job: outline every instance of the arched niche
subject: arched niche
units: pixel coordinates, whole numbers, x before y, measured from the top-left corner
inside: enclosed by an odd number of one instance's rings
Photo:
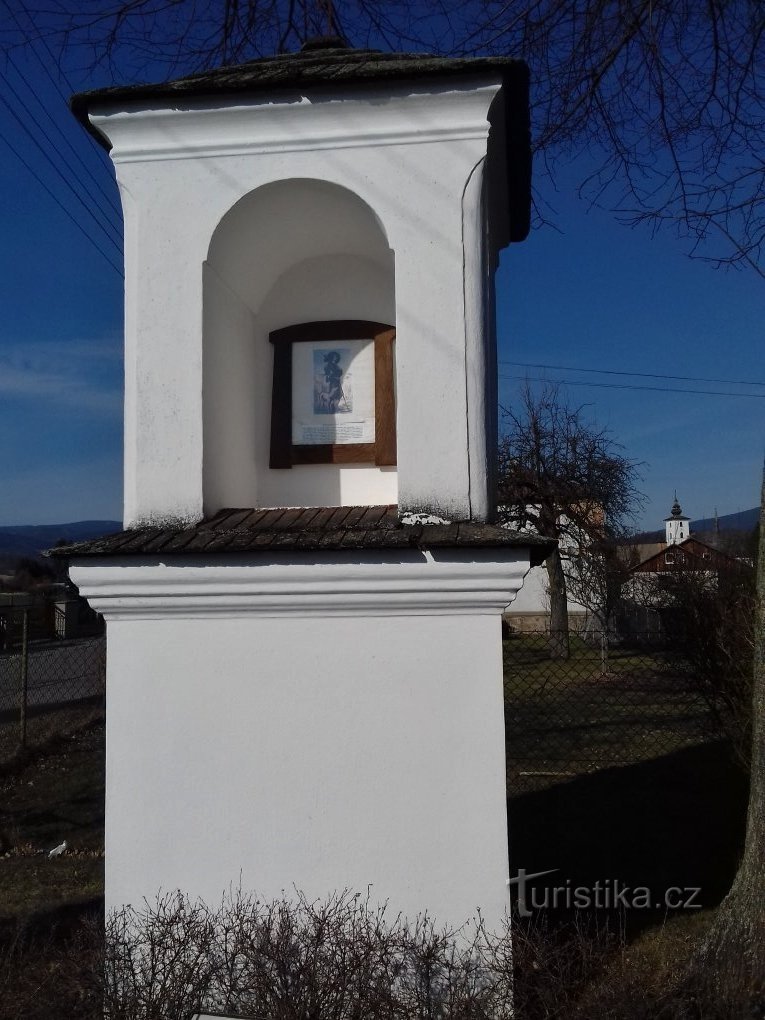
[[[204,438],[204,502],[206,515],[226,506],[288,506],[396,503],[397,495],[396,469],[367,465],[313,464],[278,470],[269,468],[273,352],[268,333],[295,323],[328,319],[366,319],[395,324],[394,258],[383,227],[373,210],[356,194],[331,182],[309,179],[289,179],[262,186],[238,201],[222,218],[211,239],[204,274],[203,399]]]

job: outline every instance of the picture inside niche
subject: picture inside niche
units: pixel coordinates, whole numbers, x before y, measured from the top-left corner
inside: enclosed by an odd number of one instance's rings
[[[274,378],[272,400],[271,468],[285,468],[304,463],[369,463],[381,466],[396,464],[394,363],[395,331],[391,325],[363,320],[336,320],[300,324],[275,331],[269,335],[274,351]]]

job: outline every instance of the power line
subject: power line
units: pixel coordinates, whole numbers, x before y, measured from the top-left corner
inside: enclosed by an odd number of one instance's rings
[[[74,92],[71,82],[50,48],[45,34],[39,31],[30,12],[23,8],[32,31],[29,36],[21,24],[17,15],[7,0],[1,0],[8,11],[25,40],[24,45],[29,44],[33,51],[35,51],[34,40],[39,40],[43,43],[52,62],[58,64],[59,72],[72,92]],[[66,103],[66,98],[57,83],[51,79],[62,98]]]
[[[121,256],[122,252],[119,245],[108,231],[96,217],[90,205],[86,203],[49,155],[34,134],[24,122],[4,96],[0,93],[0,100],[54,170],[94,222],[105,235]],[[7,79],[0,71],[0,79],[7,83]]]
[[[4,134],[0,134],[1,138],[12,152],[22,163],[64,213],[99,252],[121,277],[125,276],[123,270],[117,265],[92,236],[63,204],[26,160],[22,154],[16,149]]]
[[[109,213],[100,205],[96,202],[86,203],[76,191],[71,181],[67,180],[61,170],[49,157],[35,139],[37,145],[69,188],[86,208],[93,219],[120,251],[121,235],[111,222]],[[65,168],[78,183],[82,183],[79,179],[71,164],[65,158],[50,135],[37,119],[7,77],[0,72],[0,79],[4,82],[37,129],[49,144]],[[98,209],[105,222],[98,219],[94,209]],[[14,114],[18,122],[24,124],[19,117]],[[4,100],[6,106],[10,108],[9,104]],[[27,126],[27,134],[31,134]]]
[[[548,369],[559,371],[571,371],[622,376],[662,379],[681,381],[713,383],[731,385],[761,386],[765,388],[765,382],[735,380],[701,377],[694,377],[664,374],[629,371],[621,371],[575,366],[567,366],[519,362],[504,360],[499,360],[499,365]]]
[[[65,106],[68,107],[69,97],[65,94],[60,85],[52,76],[47,65],[38,54],[34,41],[39,40],[43,45],[52,63],[57,65],[59,72],[71,94],[76,91],[61,63],[55,56],[49,44],[45,33],[39,31],[29,11],[25,7],[24,11],[32,31],[29,37],[29,46],[37,58],[55,89],[59,94]],[[106,171],[110,180],[114,180],[111,173],[112,165],[110,160],[103,148],[90,133],[86,133],[91,145],[90,152],[95,152],[98,164],[102,170]],[[16,14],[9,5],[8,0],[2,0],[5,6],[11,14],[20,32],[24,35],[26,34]]]
[[[517,379],[524,378],[530,381],[551,383],[561,385],[568,385],[618,389],[651,391],[663,393],[676,393],[690,395],[708,395],[745,398],[765,399],[765,393],[741,393],[652,386],[633,384],[601,383],[567,379],[554,379],[546,377],[520,376],[520,374],[504,375],[500,373],[501,377],[507,379],[512,378]]]
[[[108,219],[114,214],[120,217],[121,211],[114,199],[105,189],[90,167],[86,164],[82,157],[69,139],[61,126],[52,115],[10,54],[8,58],[17,75],[26,86],[40,108],[57,131],[85,172],[92,181],[111,208],[111,212],[101,207]],[[33,48],[34,52],[51,82],[56,85],[45,64]]]

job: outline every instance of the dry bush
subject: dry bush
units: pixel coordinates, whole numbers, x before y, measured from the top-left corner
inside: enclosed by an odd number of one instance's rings
[[[103,1020],[103,918],[85,919],[71,934],[64,938],[54,928],[47,935],[15,933],[0,940],[0,1020],[52,1020],[59,1017],[69,1020]]]
[[[731,571],[727,577],[722,571],[713,585],[687,571],[668,578],[664,590],[668,606],[665,619],[670,646],[680,651],[688,661],[697,688],[705,700],[721,734],[729,739],[737,761],[748,772],[751,762],[753,656],[755,640],[755,594],[753,577],[745,571]]]
[[[754,1020],[765,1017],[765,1002],[753,994],[751,1011],[743,1013],[737,1004],[720,999],[706,983],[693,978],[690,966],[694,951],[701,943],[711,915],[678,916],[655,928],[649,929],[630,944],[621,933],[597,926],[591,913],[563,928],[555,928],[536,917],[529,922],[516,921],[512,932],[516,966],[514,992],[518,1020]]]
[[[590,926],[578,919],[563,929],[549,925],[544,915],[536,915],[528,920],[516,920],[513,926],[513,946],[515,965],[514,997],[519,1020],[549,1020],[553,1018],[577,1016],[578,1004],[586,995],[587,989],[601,978],[623,946],[623,939],[606,929]],[[591,1013],[593,1020],[599,1015]]]
[[[268,903],[240,893],[226,899],[216,911],[177,892],[139,910],[128,907],[108,918],[106,935],[105,1002],[108,1020],[189,1020],[197,1009],[279,1020],[490,1020],[511,1016],[511,955],[508,935],[490,938],[479,923],[459,932],[439,929],[426,915],[407,925],[400,917],[388,922],[383,909],[345,891],[324,901],[310,902],[302,896]]]
[[[479,922],[457,932],[440,929],[425,916],[409,924],[346,892],[317,903],[299,897],[268,903],[240,894],[229,897],[215,910],[176,892],[138,910],[128,907],[109,916],[105,932],[101,918],[87,921],[60,943],[48,938],[12,939],[0,953],[0,1020],[190,1020],[199,1009],[266,1020],[446,1020],[540,1020],[745,1020],[742,1016],[690,984],[686,965],[703,932],[681,917],[627,945],[623,935],[598,926],[590,914],[562,929],[537,919],[513,921],[512,944],[507,931],[491,937]]]
[[[753,657],[756,631],[754,573],[745,564],[733,563],[730,568],[706,571],[679,568],[654,575],[642,575],[630,588],[629,603],[642,609],[658,612],[668,649],[678,654],[688,665],[690,678],[709,709],[710,717],[721,736],[729,740],[736,759],[745,771],[749,771],[751,755]]]

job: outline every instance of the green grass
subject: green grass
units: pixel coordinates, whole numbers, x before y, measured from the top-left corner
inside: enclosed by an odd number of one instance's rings
[[[503,645],[503,656],[506,671],[510,669],[518,672],[530,689],[535,689],[539,683],[554,677],[559,684],[573,685],[603,674],[603,655],[599,642],[589,643],[579,636],[572,633],[569,645],[570,655],[567,660],[551,659],[547,635],[540,633],[519,633],[507,638]],[[649,675],[658,672],[685,672],[684,664],[677,658],[662,651],[623,646],[610,646],[607,651],[606,675],[617,676]]]
[[[29,710],[26,728],[25,751],[37,753],[50,744],[75,734],[104,719],[103,697],[92,697],[51,706],[33,707]],[[5,765],[12,764],[20,756],[20,724],[18,718],[5,718],[0,723],[0,763]]]
[[[587,977],[583,1000],[592,999],[592,1009],[576,1015],[620,1017],[601,1005],[611,995],[657,991],[675,979],[733,877],[742,843],[746,809],[746,784],[721,742],[684,747],[682,742],[694,732],[687,722],[688,703],[667,660],[622,649],[613,654],[604,676],[599,652],[575,638],[568,663],[552,662],[539,639],[523,637],[505,642],[509,781],[522,768],[517,755],[522,750],[532,771],[547,763],[577,776],[525,777],[524,795],[509,799],[511,867],[537,871],[553,869],[552,884],[567,880],[591,887],[595,880],[613,877],[633,886],[701,885],[704,910],[667,917],[633,911],[626,924],[627,943]],[[19,931],[33,934],[22,953],[32,968],[55,968],[56,952],[85,913],[97,909],[103,894],[104,726],[97,723],[0,775],[0,940]],[[66,838],[68,854],[50,861],[46,852]],[[597,911],[594,922],[621,924],[624,918],[603,917]],[[11,986],[16,965],[9,954]],[[604,768],[614,759],[621,767]]]
[[[59,741],[44,752],[0,778],[0,920],[21,919],[98,899],[103,893],[104,761],[104,724],[95,724],[91,728]],[[66,855],[50,860],[47,852],[65,839],[69,845]]]
[[[103,895],[103,861],[102,857],[69,856],[60,860],[50,861],[45,857],[19,857],[3,860],[0,866],[0,922],[32,918],[36,915],[52,915],[63,907],[90,906]]]
[[[688,688],[687,675],[670,659],[659,654],[623,648],[611,649],[605,674],[599,649],[572,635],[570,660],[563,662],[550,659],[546,640],[540,635],[518,635],[504,644],[508,791],[511,796],[552,789],[580,776],[619,766],[647,764],[704,741],[707,713],[699,698]],[[34,760],[0,779],[0,917],[17,916],[100,895],[102,878],[104,774],[103,726],[97,724],[36,754]],[[71,853],[54,861],[47,860],[47,850],[67,838]]]
[[[525,634],[512,637],[504,642],[505,700],[508,792],[513,795],[545,787],[580,774],[610,767],[647,761],[717,737],[706,706],[683,662],[666,654],[620,647],[609,649],[606,661],[599,648],[572,636],[569,660],[551,660],[546,636]]]

